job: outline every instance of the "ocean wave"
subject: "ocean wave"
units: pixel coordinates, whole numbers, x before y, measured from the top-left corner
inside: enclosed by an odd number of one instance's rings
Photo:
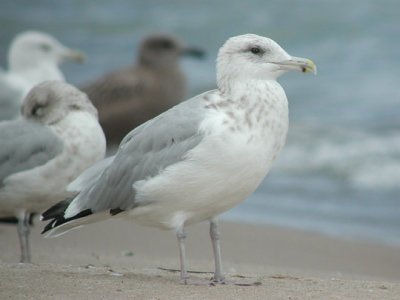
[[[307,126],[297,126],[292,130],[287,143],[273,171],[279,174],[296,175],[322,175],[331,177],[351,186],[363,189],[399,189],[398,179],[400,175],[400,132],[389,131],[383,132],[364,132],[360,130],[341,128],[318,128]]]

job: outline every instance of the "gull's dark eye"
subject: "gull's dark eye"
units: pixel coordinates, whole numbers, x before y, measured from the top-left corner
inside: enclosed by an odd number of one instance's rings
[[[171,41],[167,40],[162,40],[160,44],[161,48],[165,49],[169,49],[173,48],[173,45]]]
[[[49,52],[51,50],[51,46],[48,44],[41,44],[40,47],[44,52]]]
[[[258,47],[253,47],[249,50],[254,54],[260,54],[261,53],[261,49]]]
[[[73,110],[79,110],[82,108],[77,104],[73,104],[69,106],[71,107],[70,108]]]
[[[37,104],[33,106],[31,110],[31,115],[36,116],[41,116],[43,112],[43,110],[45,106],[41,104]]]

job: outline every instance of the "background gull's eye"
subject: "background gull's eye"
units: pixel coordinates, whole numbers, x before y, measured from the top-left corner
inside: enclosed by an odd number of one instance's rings
[[[69,106],[72,110],[79,110],[82,108],[77,104],[73,104]]]
[[[43,113],[44,106],[40,104],[36,104],[32,109],[31,111],[31,115],[36,116],[41,116]]]
[[[171,41],[167,40],[163,40],[161,43],[161,47],[165,49],[169,49],[173,48],[173,45]]]

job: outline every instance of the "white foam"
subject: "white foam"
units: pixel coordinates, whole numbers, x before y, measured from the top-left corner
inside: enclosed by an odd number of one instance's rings
[[[321,174],[340,179],[351,186],[363,189],[389,189],[398,187],[398,178],[400,178],[400,132],[372,133],[334,128],[328,129],[298,128],[289,138],[286,146],[277,162],[273,172],[292,174]]]

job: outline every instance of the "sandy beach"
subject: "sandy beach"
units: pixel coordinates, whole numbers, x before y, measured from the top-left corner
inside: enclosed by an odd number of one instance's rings
[[[39,233],[43,225],[37,220],[31,235],[33,259],[34,264],[19,264],[19,248],[15,226],[0,225],[0,299],[400,299],[400,249],[392,247],[335,239],[312,233],[279,228],[222,222],[220,228],[223,265],[228,280],[243,283],[257,283],[253,286],[239,286],[232,284],[213,286],[186,286],[179,284],[179,267],[177,243],[173,233],[139,226],[129,222],[114,220],[91,225],[73,231],[56,239],[44,239]],[[208,233],[208,224],[202,223],[188,228],[188,236],[186,246],[188,266],[193,278],[206,279],[212,277],[213,259]]]

